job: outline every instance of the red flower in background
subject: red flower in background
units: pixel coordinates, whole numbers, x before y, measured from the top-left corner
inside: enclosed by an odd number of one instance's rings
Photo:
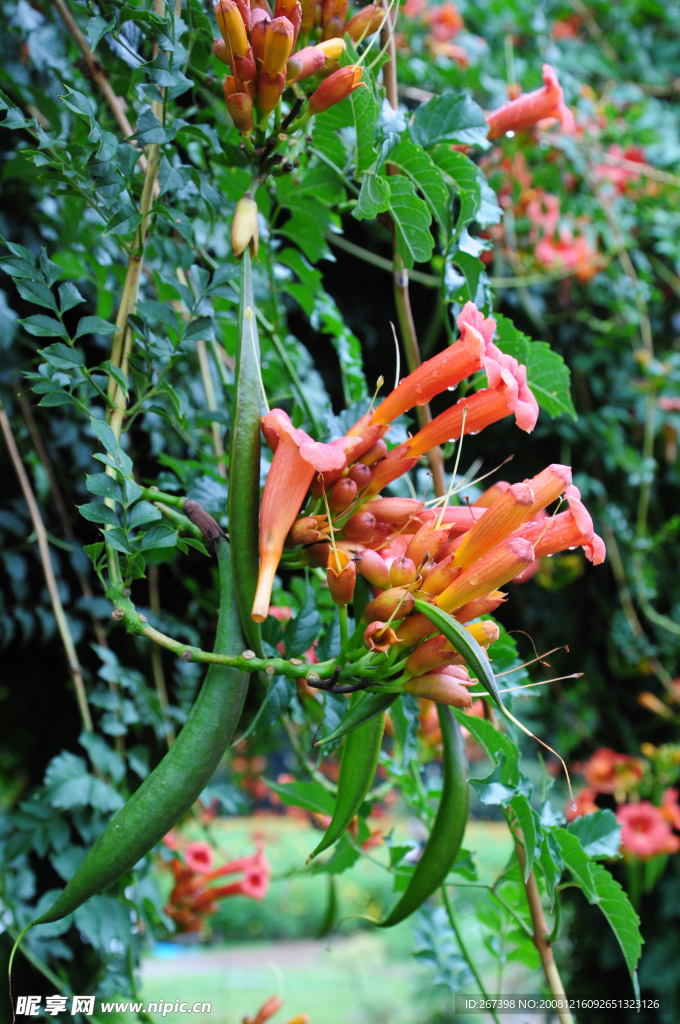
[[[621,848],[623,853],[644,859],[660,854],[671,854],[680,850],[680,838],[674,835],[669,824],[665,819],[660,809],[646,800],[638,803],[621,805],[617,810],[616,815],[621,827]]]
[[[554,69],[545,63],[542,70],[544,86],[529,93],[522,94],[488,115],[486,119],[489,126],[488,139],[496,139],[511,131],[522,131],[533,127],[546,119],[557,119],[565,132],[570,133],[574,131],[575,124],[573,115],[564,103],[563,92]]]

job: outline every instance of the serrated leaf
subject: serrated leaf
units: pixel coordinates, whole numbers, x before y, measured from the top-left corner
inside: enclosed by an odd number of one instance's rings
[[[118,451],[118,444],[115,434],[109,425],[102,420],[92,418],[90,422],[93,430],[96,436],[110,455],[115,457]],[[114,462],[110,464],[118,468]]]
[[[355,133],[355,176],[359,179],[366,170],[375,162],[375,142],[376,132],[380,118],[380,105],[376,96],[372,71],[364,67],[362,85],[350,94],[349,101]],[[339,62],[341,66],[356,65],[359,57],[352,42],[347,37],[346,45]]]
[[[583,850],[577,837],[564,828],[556,828],[552,833],[559,845],[564,865],[570,872],[575,882],[582,890],[590,903],[598,903],[600,898],[597,891],[592,868],[597,866],[587,855]]]
[[[612,858],[618,856],[620,845],[621,827],[613,811],[609,809],[602,809],[575,819],[567,825],[567,830],[577,837],[585,853],[593,859],[601,858]]]
[[[104,34],[109,31],[115,28],[115,18],[108,21],[99,16],[94,16],[89,19],[86,31],[86,33],[90,41],[90,47],[93,52]]]
[[[115,333],[116,329],[115,325],[99,316],[95,315],[80,318],[74,337],[74,341],[85,335],[96,334],[110,335]]]
[[[415,262],[428,262],[432,256],[434,241],[430,230],[431,214],[427,204],[416,194],[413,182],[401,176],[392,176],[389,181],[391,195],[389,210],[395,225],[397,249],[402,258],[407,269],[413,269]]]
[[[44,314],[36,314],[25,319],[19,321],[27,332],[32,335],[40,337],[60,337],[68,339],[68,335],[64,326],[57,320]]]
[[[62,314],[81,303],[85,301],[83,296],[73,282],[67,281],[59,286],[60,310]]]
[[[294,620],[289,623],[284,633],[284,643],[287,657],[298,657],[307,651],[320,632],[321,624],[321,617],[318,610],[316,596],[312,587],[307,585],[304,603]]]
[[[363,176],[358,200],[352,214],[357,220],[373,219],[380,213],[387,211],[390,205],[391,197],[390,183],[386,178],[371,171],[367,171]]]
[[[98,524],[115,526],[119,526],[119,521],[115,511],[103,503],[93,503],[84,504],[78,507],[81,515],[88,521]]]
[[[149,551],[153,549],[176,547],[178,535],[177,531],[167,524],[159,524],[152,527],[141,535],[139,542],[139,549],[143,551]]]
[[[455,712],[460,722],[484,748],[495,765],[494,771],[484,779],[471,779],[471,783],[475,788],[483,802],[490,804],[499,804],[505,807],[514,796],[521,779],[519,768],[519,751],[516,745],[490,723],[485,720],[465,715],[457,710]]]
[[[461,305],[468,301],[472,301],[480,308],[484,308],[488,303],[488,280],[484,266],[480,259],[458,249],[447,256],[444,279],[447,297]]]
[[[111,476],[105,473],[98,473],[86,477],[86,487],[89,492],[98,496],[108,498],[118,502],[122,502],[122,496],[120,487]]]
[[[487,139],[488,126],[482,110],[469,96],[445,92],[442,96],[435,96],[416,110],[411,127],[411,134],[414,141],[426,149],[442,141],[489,148],[490,144]]]
[[[400,169],[413,183],[423,196],[442,231],[446,231],[450,217],[450,204],[449,193],[442,174],[430,155],[420,146],[405,139],[389,154],[389,161]]]
[[[591,871],[600,909],[607,919],[619,943],[632,978],[640,958],[643,941],[639,928],[640,920],[622,887],[601,864],[591,863]]]
[[[15,279],[15,285],[21,297],[32,303],[42,306],[56,313],[57,307],[56,301],[51,291],[41,280]]]
[[[147,523],[162,519],[162,514],[156,507],[149,502],[145,501],[138,501],[132,508],[129,514],[128,523],[129,529],[133,529]]]
[[[560,355],[552,350],[546,342],[531,340],[516,328],[512,322],[498,313],[496,317],[498,337],[498,347],[503,351],[513,356],[527,366],[527,381],[530,388],[535,395],[540,407],[553,416],[565,413],[576,421],[577,417],[570,394],[570,370]]]
[[[84,356],[76,350],[65,344],[59,342],[51,345],[40,351],[40,355],[50,364],[59,369],[72,370],[77,367],[84,365]]]
[[[258,730],[279,721],[288,710],[296,688],[294,681],[288,679],[284,676],[280,675],[272,678],[264,700],[255,717],[247,729],[239,738],[239,742]]]

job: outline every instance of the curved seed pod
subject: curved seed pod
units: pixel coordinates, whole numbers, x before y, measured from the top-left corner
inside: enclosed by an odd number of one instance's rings
[[[308,861],[340,839],[357,813],[370,789],[374,778],[379,756],[384,728],[384,713],[377,715],[355,729],[346,736],[341,755],[337,799],[332,819],[324,836],[310,856]],[[354,708],[360,695],[353,695],[350,710]]]
[[[417,910],[444,882],[458,855],[469,816],[470,794],[465,746],[458,721],[448,706],[438,705],[437,708],[443,743],[442,762],[443,785],[439,808],[428,840],[406,889],[396,905],[384,920],[376,922],[380,927],[390,927],[400,922]]]
[[[51,908],[33,924],[45,924],[61,919],[133,867],[172,827],[191,807],[214,773],[235,731],[245,699],[248,677],[229,667],[211,663],[198,697],[176,741],[157,767],[145,780],[100,836]],[[215,651],[222,654],[239,654],[243,649],[238,612],[235,600],[229,544],[221,537],[217,544],[220,579],[220,604]]]
[[[251,611],[257,587],[259,560],[260,448],[261,397],[259,369],[259,343],[253,291],[251,256],[247,248],[242,259],[239,319],[239,335],[231,435],[228,502],[230,536],[233,554],[235,595],[247,644],[260,657],[264,657],[259,624],[252,620]]]
[[[401,694],[397,693],[371,693],[364,691],[357,695],[357,698],[339,724],[329,735],[314,743],[314,747],[320,747],[338,740],[355,729],[388,710]]]

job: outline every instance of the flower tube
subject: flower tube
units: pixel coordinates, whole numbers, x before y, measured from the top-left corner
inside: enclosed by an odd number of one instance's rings
[[[488,137],[491,140],[501,137],[509,131],[519,131],[529,129],[542,120],[548,118],[557,118],[565,132],[572,133],[574,129],[574,116],[564,103],[563,92],[553,68],[545,63],[542,70],[544,86],[507,103],[497,110],[489,114],[486,119],[489,126]]]
[[[496,590],[519,574],[526,566],[534,561],[534,548],[526,539],[517,538],[500,545],[464,571],[451,585],[436,598],[435,604],[446,612],[453,612],[470,601]]]
[[[270,446],[274,447],[274,456],[263,492],[260,519],[260,569],[252,616],[255,621],[262,622],[267,617],[274,578],[286,537],[294,522],[315,473],[342,468],[346,460],[345,452],[352,447],[353,438],[342,438],[329,444],[317,443],[305,433],[293,427],[287,414],[276,408],[263,418],[263,429]]]
[[[361,81],[362,69],[360,65],[347,65],[332,74],[318,87],[309,99],[309,109],[312,114],[318,114],[344,99],[363,84]]]

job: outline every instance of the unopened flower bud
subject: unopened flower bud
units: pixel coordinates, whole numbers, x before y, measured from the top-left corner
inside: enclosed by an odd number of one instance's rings
[[[263,9],[255,9],[251,14],[251,25],[250,36],[253,52],[258,61],[262,62],[264,56],[266,39],[271,20]]]
[[[370,549],[363,549],[358,555],[356,564],[358,573],[364,578],[373,586],[384,591],[390,588],[390,578],[389,569],[386,563],[379,553]]]
[[[296,42],[300,31],[302,19],[302,8],[299,0],[277,0],[275,8],[275,18],[282,16],[286,17],[293,27],[294,31],[293,44]]]
[[[308,46],[294,53],[287,62],[287,85],[309,77],[317,72],[326,63],[326,54],[317,46]]]
[[[283,73],[286,66],[286,62],[291,55],[294,39],[294,28],[286,16],[280,16],[271,21],[267,29],[262,62],[262,70],[273,79]]]
[[[408,676],[418,676],[432,671],[438,668],[452,663],[458,656],[444,636],[439,634],[419,644],[407,659],[404,670]]]
[[[404,588],[392,588],[387,590],[368,604],[363,615],[370,621],[378,619],[383,621],[403,619],[412,612],[414,607],[414,599],[412,594]]]
[[[386,11],[374,4],[369,4],[349,19],[345,27],[347,35],[355,42],[361,39],[374,34],[381,29],[386,16]]]
[[[324,52],[329,61],[338,60],[346,47],[344,39],[337,37],[333,37],[324,40],[317,44],[318,48]]]
[[[362,66],[357,65],[348,65],[333,73],[318,87],[309,99],[309,108],[313,114],[318,114],[346,98],[361,85]]]
[[[355,499],[357,495],[357,484],[348,476],[340,479],[333,484],[328,493],[328,501],[330,509],[335,512],[340,512],[346,509]]]
[[[266,71],[261,70],[258,83],[258,105],[263,116],[266,117],[275,109],[278,103],[285,86],[285,74],[281,73],[272,78]]]
[[[450,554],[439,561],[423,582],[422,587],[425,593],[435,596],[439,594],[449,586],[463,572],[462,568],[454,564],[454,555]]]
[[[319,540],[322,535],[317,528],[318,524],[316,517],[312,516],[308,516],[297,520],[289,532],[285,544],[286,547],[296,547],[301,545],[312,544]]]
[[[404,620],[399,627],[398,631],[398,637],[404,644],[405,648],[409,648],[434,632],[436,628],[428,617],[420,613],[414,613]]]
[[[485,614],[491,614],[506,600],[507,594],[501,591],[493,591],[492,593],[473,600],[462,606],[453,613],[455,618],[462,623],[468,622]]]
[[[466,687],[465,681],[456,678],[440,670],[412,678],[406,683],[405,690],[415,696],[431,700],[454,707],[467,708],[472,706],[472,699]],[[469,686],[471,681],[468,676],[467,681]]]
[[[344,607],[352,601],[356,582],[356,567],[354,562],[347,553],[341,550],[331,548],[327,558],[326,574],[330,593],[335,604]]]
[[[531,543],[522,539],[514,539],[506,542],[495,548],[467,569],[444,591],[436,598],[436,604],[444,610],[450,612],[456,610],[473,599],[483,596],[497,589],[517,576],[526,566],[534,561],[534,549]]]
[[[369,623],[364,633],[363,640],[363,644],[365,648],[371,651],[377,650],[385,652],[394,644],[398,642],[396,634],[385,622],[377,620]]]
[[[251,95],[236,90],[236,79],[228,75],[224,83],[224,93],[227,109],[237,129],[241,135],[246,136],[252,132],[254,126],[253,119],[253,101]]]
[[[463,537],[456,549],[455,558],[456,565],[467,566],[477,561],[484,555],[507,539],[516,529],[530,518],[535,499],[534,492],[528,484],[514,484],[497,498],[485,513]]]
[[[421,577],[422,581],[426,580],[428,577],[436,567],[437,563],[431,560],[422,563],[419,570]]]
[[[413,560],[416,565],[420,564],[426,556],[431,559],[435,559],[449,539],[449,529],[433,529],[437,521],[428,521],[419,528],[414,535],[406,551],[407,556]]]
[[[300,30],[305,38],[307,37],[314,25],[317,8],[316,0],[300,0],[302,14]]]
[[[344,33],[349,4],[347,0],[323,0],[322,21],[323,38],[328,39],[335,36],[342,36]]]
[[[330,543],[326,542],[314,543],[304,548],[302,553],[303,559],[311,565],[318,567],[325,568],[327,564],[328,557],[332,550]]]
[[[363,511],[354,514],[348,519],[343,528],[343,536],[345,540],[353,541],[359,543],[371,543],[375,532],[376,522],[375,518],[369,511]]]
[[[258,211],[256,202],[251,194],[246,193],[237,203],[232,225],[231,234],[232,248],[235,256],[240,257],[249,245],[252,257],[257,256],[259,238],[258,223]]]
[[[212,48],[214,55],[223,63],[231,68],[231,57],[227,45],[223,39],[214,40]]]
[[[369,467],[360,463],[356,463],[355,465],[351,466],[348,472],[349,477],[356,483],[359,491],[360,491],[369,483],[371,476],[371,472]]]
[[[371,448],[360,457],[359,463],[372,467],[386,456],[387,452],[387,445],[385,441],[380,438]]]
[[[215,7],[215,16],[218,27],[230,54],[244,56],[248,53],[249,45],[246,27],[238,4],[233,0],[220,0]]]
[[[473,503],[474,507],[482,507],[487,508],[502,494],[510,488],[511,484],[507,481],[498,481],[481,494],[477,500]]]
[[[253,98],[255,97],[257,84],[257,67],[252,48],[249,48],[246,55],[234,55],[233,60],[233,68],[234,76],[241,85],[241,91],[248,91]]]
[[[415,563],[408,557],[404,556],[394,561],[390,568],[390,580],[392,587],[404,587],[414,583],[418,576],[418,572]]]

